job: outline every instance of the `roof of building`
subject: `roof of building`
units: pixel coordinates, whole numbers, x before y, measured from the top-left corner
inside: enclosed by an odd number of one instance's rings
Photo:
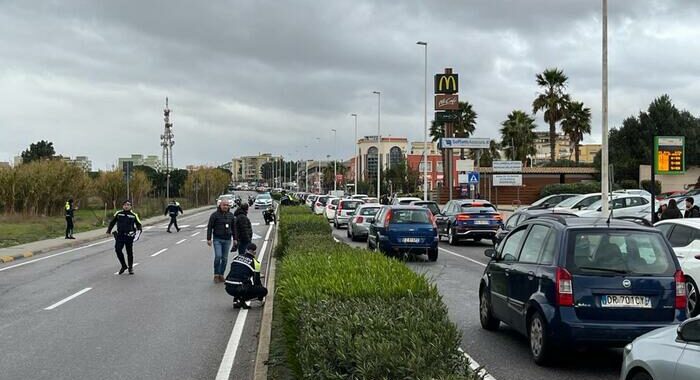
[[[597,168],[593,167],[523,167],[522,170],[522,174],[594,174],[598,173]],[[480,173],[489,174],[494,173],[492,167],[478,167],[474,169]]]

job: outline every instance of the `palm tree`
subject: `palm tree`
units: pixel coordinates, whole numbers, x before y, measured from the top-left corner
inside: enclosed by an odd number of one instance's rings
[[[477,161],[477,166],[482,167],[488,167],[492,166],[492,162],[501,158],[500,150],[502,146],[497,142],[495,140],[491,140],[489,146],[487,150],[482,151],[479,158],[478,155],[479,150],[470,150],[470,159]]]
[[[584,106],[583,102],[578,102],[574,101],[569,103],[565,111],[564,119],[561,124],[563,132],[568,135],[574,147],[575,155],[575,162],[579,164],[580,144],[583,139],[583,135],[591,133],[591,109]]]
[[[502,122],[502,126],[501,130],[502,140],[501,144],[505,149],[506,157],[511,160],[518,160],[525,163],[528,155],[532,155],[536,153],[535,144],[536,137],[534,132],[535,126],[535,119],[522,110],[514,110],[508,115],[508,119]]]
[[[453,132],[455,137],[467,138],[475,131],[477,114],[473,109],[473,106],[468,102],[460,102],[458,111],[459,115],[459,121],[453,124]],[[430,135],[433,142],[441,140],[439,139],[445,137],[445,127],[444,123],[433,120],[430,127]],[[442,154],[443,168],[447,168],[446,162],[447,158],[444,149],[441,154]],[[464,149],[460,149],[460,157],[464,158]]]
[[[555,152],[556,140],[556,123],[563,119],[565,110],[569,100],[569,95],[565,93],[566,85],[568,78],[561,70],[555,68],[551,69],[547,69],[542,73],[536,75],[537,84],[542,88],[543,92],[539,93],[533,102],[533,113],[535,114],[540,110],[544,111],[544,121],[549,124],[550,150],[550,159],[553,163],[556,158]]]

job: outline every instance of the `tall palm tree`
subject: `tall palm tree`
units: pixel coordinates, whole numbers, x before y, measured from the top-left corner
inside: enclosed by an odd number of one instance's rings
[[[567,106],[564,117],[561,124],[563,132],[568,135],[574,147],[575,155],[575,162],[579,164],[580,144],[583,139],[583,135],[591,133],[591,109],[584,106],[583,102],[572,101]]]
[[[469,157],[477,162],[476,166],[485,167],[491,167],[494,160],[500,160],[501,156],[500,152],[501,146],[499,143],[492,139],[489,144],[489,148],[485,150],[481,151],[481,155],[478,154],[479,150],[471,150],[469,156]]]
[[[522,110],[514,110],[508,116],[507,120],[503,121],[501,131],[502,139],[501,146],[506,147],[505,151],[506,157],[511,160],[518,160],[525,163],[528,155],[536,154],[535,141],[536,137],[534,131],[535,127],[535,119]]]
[[[550,150],[550,159],[553,163],[556,158],[555,152],[556,140],[556,123],[563,119],[566,107],[569,101],[569,95],[565,93],[566,86],[568,78],[561,69],[553,68],[536,75],[536,80],[537,84],[543,90],[537,96],[533,102],[533,113],[535,114],[539,111],[544,111],[544,121],[549,124]]]

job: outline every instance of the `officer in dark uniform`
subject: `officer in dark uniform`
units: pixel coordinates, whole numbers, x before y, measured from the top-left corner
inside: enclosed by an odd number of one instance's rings
[[[112,229],[116,226],[116,230],[114,233],[115,241],[115,250],[119,261],[122,266],[118,274],[121,274],[128,269],[130,274],[134,274],[133,269],[133,242],[137,231],[142,232],[142,225],[138,215],[131,210],[131,202],[127,199],[123,204],[123,210],[117,212],[107,228],[107,234],[112,234]],[[122,250],[126,246],[128,265],[127,267]]]
[[[66,226],[65,239],[76,239],[73,235],[74,224],[73,221],[74,215],[74,211],[79,208],[73,206],[73,200],[71,197],[65,204],[65,212]]]
[[[185,214],[182,209],[178,202],[172,200],[165,210],[165,215],[169,215],[171,219],[167,229],[167,233],[171,233],[170,228],[174,225],[178,233],[180,230],[177,224],[177,220],[178,212],[181,214]]]
[[[234,258],[230,267],[230,272],[226,278],[225,285],[227,293],[234,297],[233,304],[233,308],[242,308],[246,309],[250,308],[245,302],[256,298],[262,301],[267,294],[267,289],[261,284],[260,272],[261,264],[255,257],[255,252],[257,249],[256,243],[249,243],[244,253],[238,255]]]

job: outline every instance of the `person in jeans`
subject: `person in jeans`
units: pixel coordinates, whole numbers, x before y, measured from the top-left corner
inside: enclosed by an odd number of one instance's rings
[[[247,204],[242,204],[236,211],[234,214],[235,220],[235,227],[234,238],[238,243],[238,251],[239,255],[244,255],[249,244],[251,243],[253,234],[251,222],[247,216],[247,214],[249,207]]]
[[[214,248],[214,283],[220,283],[224,282],[224,273],[227,265],[228,253],[232,242],[234,227],[234,216],[229,210],[230,206],[228,202],[224,201],[219,203],[217,210],[211,214],[207,227],[207,245]]]

